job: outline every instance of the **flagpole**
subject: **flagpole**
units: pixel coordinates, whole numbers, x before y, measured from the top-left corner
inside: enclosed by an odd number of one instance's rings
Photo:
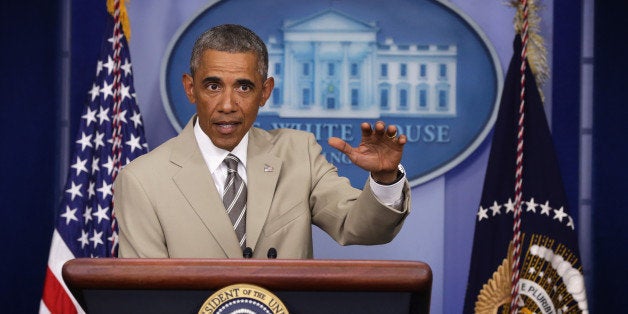
[[[517,147],[516,160],[515,197],[515,206],[513,226],[513,255],[511,285],[511,297],[510,314],[516,314],[518,309],[519,284],[519,277],[521,249],[521,220],[522,189],[523,181],[522,177],[523,169],[524,124],[525,113],[525,100],[526,92],[525,87],[526,77],[525,73],[526,69],[527,45],[528,37],[528,5],[527,0],[520,0],[520,8],[522,9],[521,32],[522,47],[521,51],[520,80],[520,102],[518,115]]]
[[[114,20],[113,51],[113,79],[113,121],[112,126],[113,133],[112,135],[113,139],[112,152],[114,167],[112,174],[112,178],[115,182],[115,178],[120,168],[121,140],[120,108],[120,78],[121,80],[120,71],[120,67],[121,63],[120,58],[120,50],[121,46],[120,41],[120,30],[121,26],[120,17],[120,0],[114,0],[114,12],[113,16]]]
[[[121,24],[120,17],[120,0],[115,0],[113,11],[114,25],[113,44],[114,48],[113,59],[113,107],[112,136],[113,142],[112,149],[113,163],[114,167],[112,173],[112,181],[114,181],[121,167],[121,155],[122,151],[121,147],[122,137],[121,130],[122,126],[120,122],[120,110],[121,100],[120,96],[121,92],[120,87],[120,82],[121,78],[120,71],[121,62],[120,57],[120,52],[121,48],[120,39]],[[111,226],[111,231],[114,236],[114,241],[110,253],[112,257],[117,257],[117,239],[115,239],[117,224],[114,207],[114,202],[112,199]],[[112,187],[112,193],[114,192]]]

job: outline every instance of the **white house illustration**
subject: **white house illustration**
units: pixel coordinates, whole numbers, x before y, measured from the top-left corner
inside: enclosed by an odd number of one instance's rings
[[[377,117],[384,116],[437,117],[456,117],[456,69],[457,45],[397,44],[390,37],[382,43],[377,41],[378,28],[375,23],[365,23],[332,8],[306,18],[294,21],[285,21],[282,28],[283,38],[281,42],[271,36],[266,44],[269,51],[269,75],[275,77],[275,87],[273,94],[259,114],[277,114],[281,117]]]

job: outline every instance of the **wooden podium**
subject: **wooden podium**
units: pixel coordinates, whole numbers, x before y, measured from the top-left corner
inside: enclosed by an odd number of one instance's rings
[[[347,260],[266,260],[248,259],[234,260],[212,259],[81,259],[69,260],[63,267],[63,279],[86,313],[196,313],[211,294],[229,285],[241,283],[257,285],[270,291],[282,301],[291,313],[387,313],[429,313],[432,276],[430,267],[423,262]]]

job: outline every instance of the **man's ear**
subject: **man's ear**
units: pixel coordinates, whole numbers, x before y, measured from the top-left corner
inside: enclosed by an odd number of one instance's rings
[[[260,105],[260,107],[264,106],[266,102],[270,96],[274,87],[274,78],[269,76],[263,84],[262,95],[263,101]]]
[[[187,74],[183,74],[182,79],[183,88],[190,103],[195,104],[196,102],[194,94],[194,82],[192,76],[186,73]]]

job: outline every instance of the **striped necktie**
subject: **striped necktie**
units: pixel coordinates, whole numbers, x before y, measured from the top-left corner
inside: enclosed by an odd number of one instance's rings
[[[228,167],[228,172],[224,190],[223,201],[226,211],[232,223],[241,248],[244,248],[246,243],[246,212],[247,190],[246,186],[244,182],[237,172],[237,167],[240,160],[234,155],[230,154],[224,159],[223,163]]]

